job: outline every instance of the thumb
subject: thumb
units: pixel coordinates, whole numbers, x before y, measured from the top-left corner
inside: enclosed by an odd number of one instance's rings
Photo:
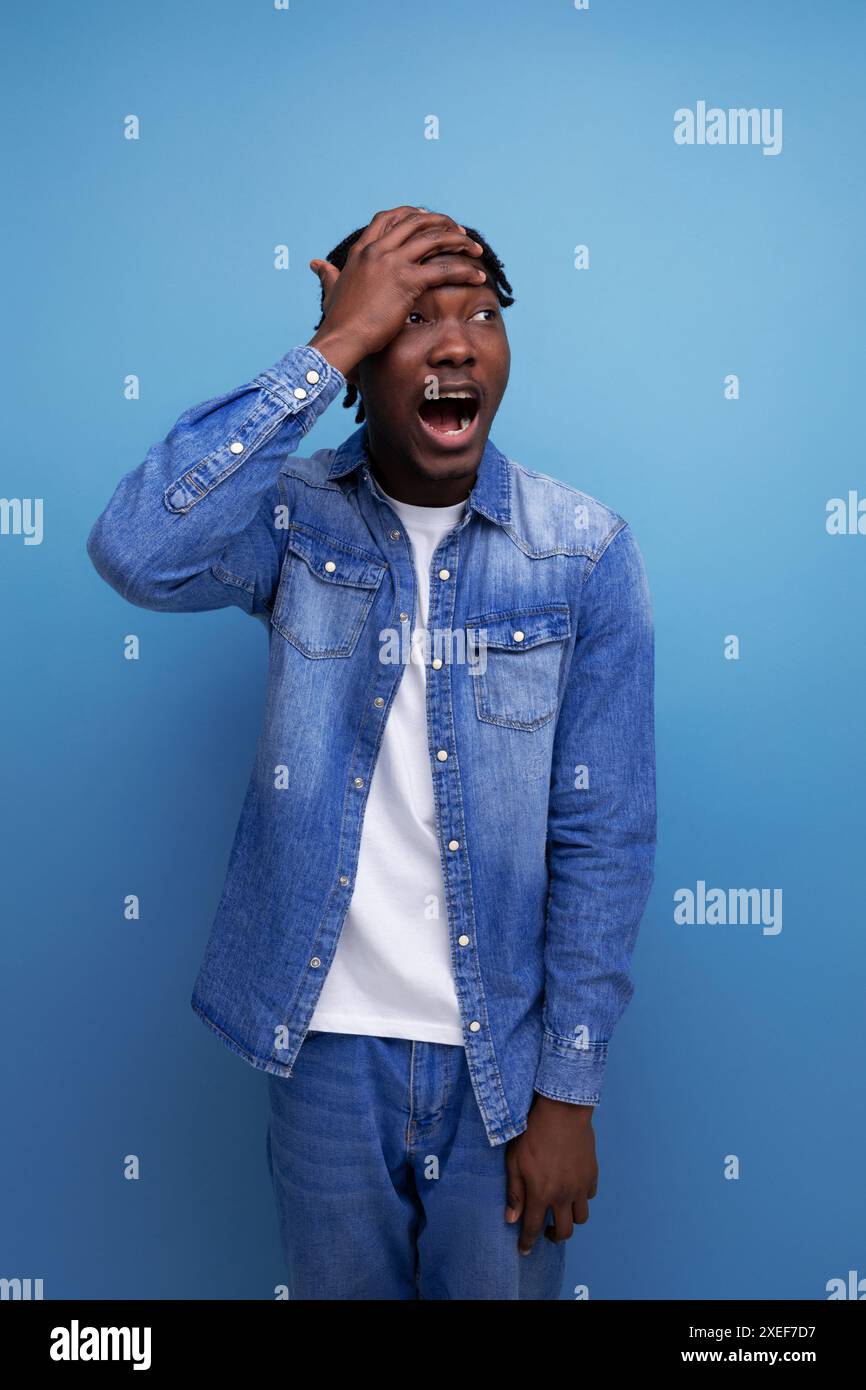
[[[319,279],[326,299],[339,277],[340,271],[328,261],[314,258],[309,263],[310,267]]]

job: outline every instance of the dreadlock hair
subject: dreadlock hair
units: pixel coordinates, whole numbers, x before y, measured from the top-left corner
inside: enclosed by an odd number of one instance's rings
[[[503,264],[488,243],[476,229],[466,226],[466,234],[482,246],[482,255],[475,258],[489,272],[498,301],[502,307],[507,307],[514,303],[511,285],[506,277]],[[345,266],[350,249],[366,229],[366,226],[355,229],[324,258],[341,271]],[[356,423],[362,423],[365,418],[364,404],[355,385],[347,382],[347,389],[342,403],[345,408],[350,408],[358,402],[355,418]],[[319,328],[324,319],[324,286],[320,293],[320,317],[314,328]]]

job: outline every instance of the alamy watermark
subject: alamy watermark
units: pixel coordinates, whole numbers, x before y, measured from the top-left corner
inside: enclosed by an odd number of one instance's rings
[[[404,623],[399,630],[392,627],[382,628],[379,633],[379,659],[382,664],[417,664],[426,665],[429,659],[437,669],[444,664],[466,665],[473,677],[484,673],[487,663],[487,645],[486,630],[482,628],[456,629],[416,629],[414,636],[410,635],[408,623]]]
[[[761,145],[763,156],[773,156],[782,152],[782,108],[731,108],[707,107],[706,101],[698,100],[694,108],[680,108],[675,111],[673,139],[679,145]]]
[[[40,545],[43,539],[43,498],[0,498],[0,536],[12,535],[23,536],[25,545]]]
[[[762,925],[764,935],[777,935],[782,929],[782,888],[707,888],[706,881],[698,880],[695,890],[684,886],[674,891],[674,922],[679,925]]]

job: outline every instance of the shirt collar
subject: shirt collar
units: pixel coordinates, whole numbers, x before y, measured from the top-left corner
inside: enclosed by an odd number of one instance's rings
[[[467,500],[468,505],[498,524],[505,526],[510,522],[510,478],[508,461],[488,435],[479,465],[475,482]],[[365,421],[336,449],[328,474],[329,479],[342,478],[362,465],[369,466],[369,457],[367,451],[367,427]]]

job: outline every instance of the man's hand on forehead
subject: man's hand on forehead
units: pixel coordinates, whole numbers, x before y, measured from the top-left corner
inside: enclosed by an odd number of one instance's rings
[[[367,355],[379,351],[400,331],[417,298],[429,290],[446,285],[482,285],[487,277],[485,270],[476,263],[484,249],[452,217],[408,205],[377,212],[349,252],[342,272],[329,262],[314,258],[309,266],[319,276],[324,292],[324,319],[311,343],[346,376]]]

